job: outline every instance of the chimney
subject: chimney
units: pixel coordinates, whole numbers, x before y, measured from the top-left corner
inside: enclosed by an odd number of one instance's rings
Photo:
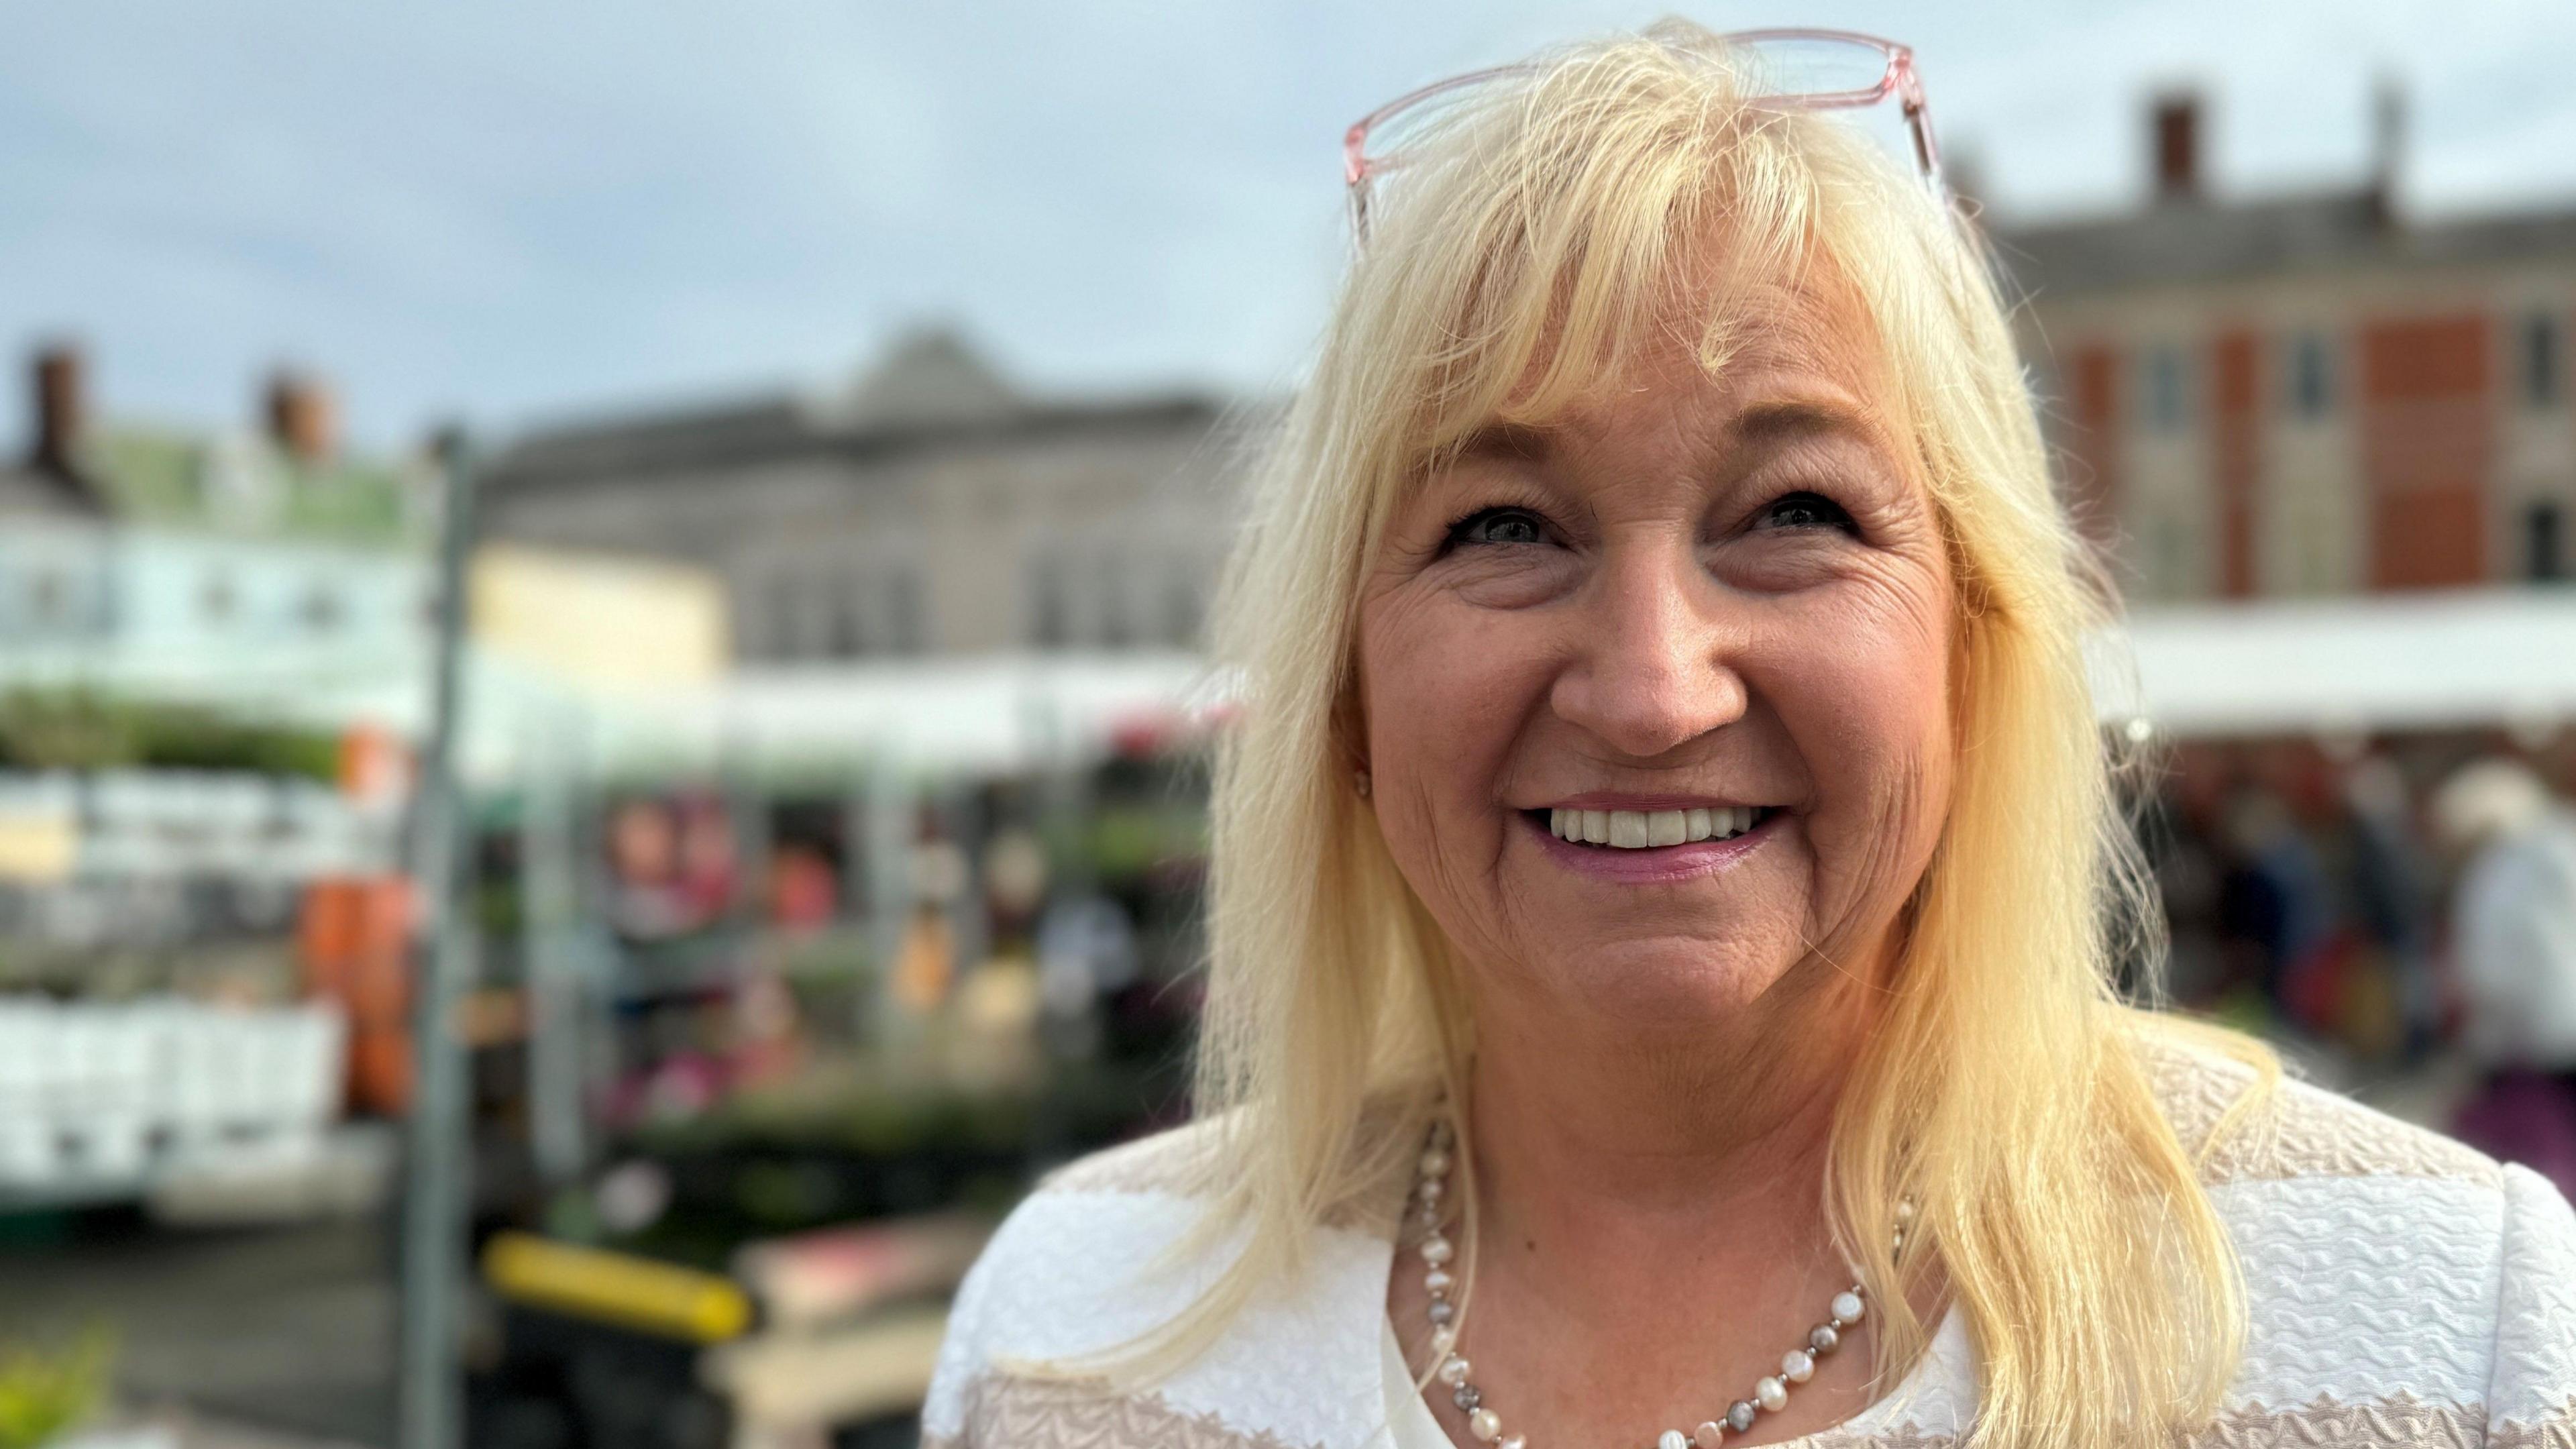
[[[2155,99],[2152,113],[2155,187],[2154,198],[2159,203],[2198,201],[2202,191],[2200,164],[2200,100],[2196,93],[2185,91],[2166,94]]]
[[[34,356],[32,372],[35,408],[35,438],[29,463],[36,470],[68,481],[81,477],[77,456],[87,426],[84,359],[78,349],[67,342],[44,345]]]
[[[2394,76],[2381,75],[2373,92],[2370,200],[2372,211],[2382,225],[2393,225],[2397,217],[2405,132],[2405,101],[2402,87]]]
[[[283,368],[271,375],[266,396],[267,425],[272,441],[294,464],[315,467],[330,460],[336,448],[336,416],[330,391],[318,378]]]

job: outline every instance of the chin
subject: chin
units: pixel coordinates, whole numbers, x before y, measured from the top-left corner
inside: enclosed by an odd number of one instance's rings
[[[1567,1012],[1612,1021],[1643,1034],[1698,1031],[1726,1025],[1757,1009],[1796,973],[1804,953],[1792,931],[1783,941],[1686,939],[1637,942],[1585,950],[1571,947],[1551,955],[1551,993],[1561,998]]]

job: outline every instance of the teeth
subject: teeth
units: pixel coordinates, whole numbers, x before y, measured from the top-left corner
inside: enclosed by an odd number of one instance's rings
[[[1626,849],[1655,848],[1713,839],[1724,839],[1745,832],[1758,822],[1758,807],[1713,807],[1700,809],[1653,811],[1610,811],[1558,809],[1550,810],[1550,831],[1563,840]]]

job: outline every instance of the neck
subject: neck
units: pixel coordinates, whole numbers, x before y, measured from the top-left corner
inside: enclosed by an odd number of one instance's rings
[[[1628,1265],[1670,1269],[1689,1263],[1738,1273],[1813,1264],[1829,1251],[1822,1203],[1831,1121],[1865,1028],[1871,993],[1849,976],[1828,970],[1802,990],[1788,987],[1720,1021],[1654,1029],[1569,1019],[1561,1012],[1479,1009],[1471,1116],[1486,1242],[1504,1246],[1522,1269],[1585,1278]]]

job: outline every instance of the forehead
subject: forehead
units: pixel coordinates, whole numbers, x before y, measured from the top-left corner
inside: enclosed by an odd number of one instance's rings
[[[1479,431],[1474,444],[1488,444],[1496,431],[1513,438],[1516,451],[1593,439],[1634,430],[1645,412],[1674,432],[1764,436],[1844,434],[1901,458],[1911,452],[1893,371],[1873,315],[1836,269],[1819,265],[1785,275],[1695,277],[1680,287],[1626,352],[1619,367],[1547,415],[1504,416]]]

